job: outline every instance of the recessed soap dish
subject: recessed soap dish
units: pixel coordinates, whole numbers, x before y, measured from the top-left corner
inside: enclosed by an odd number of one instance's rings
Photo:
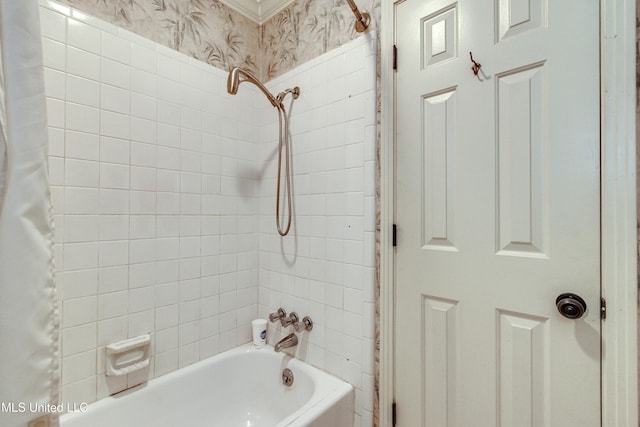
[[[137,337],[116,342],[106,346],[106,375],[121,376],[146,368],[149,364],[150,356],[150,334],[146,334]]]

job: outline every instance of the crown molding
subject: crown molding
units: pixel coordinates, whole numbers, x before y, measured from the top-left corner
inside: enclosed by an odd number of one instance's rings
[[[219,0],[224,4],[252,20],[261,26],[263,24],[268,20],[282,10],[291,4],[295,0]]]

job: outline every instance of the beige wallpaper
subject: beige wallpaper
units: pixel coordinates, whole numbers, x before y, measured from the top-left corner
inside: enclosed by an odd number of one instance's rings
[[[268,21],[262,27],[217,0],[60,0],[65,3],[86,13],[112,23],[221,69],[227,70],[234,66],[242,66],[266,81],[359,36],[354,27],[354,17],[345,0],[298,0]],[[373,18],[368,36],[375,35],[376,24],[379,20],[380,0],[358,0],[360,9],[368,11]]]
[[[260,32],[259,25],[216,0],[60,0],[63,2],[92,16],[102,19],[221,69],[226,70],[233,66],[241,66],[256,74],[260,74]]]
[[[293,4],[265,23],[261,30],[262,76],[267,80],[282,74],[298,65],[316,57],[359,36],[354,27],[355,21],[353,13],[345,0],[297,0]],[[360,12],[367,11],[371,16],[371,21],[369,29],[365,34],[370,37],[375,36],[380,14],[380,0],[361,0],[357,2]]]

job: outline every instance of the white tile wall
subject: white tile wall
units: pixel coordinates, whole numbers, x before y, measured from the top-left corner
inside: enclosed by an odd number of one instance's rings
[[[263,170],[260,189],[259,224],[259,313],[263,318],[281,306],[288,312],[295,311],[301,316],[310,315],[314,322],[314,330],[301,334],[302,341],[294,350],[296,356],[353,384],[356,389],[355,426],[371,426],[373,417],[375,300],[374,291],[375,245],[375,46],[365,37],[361,37],[269,82],[268,86],[274,94],[295,84],[301,87],[301,97],[294,102],[290,121],[293,159],[295,219],[290,235],[281,239],[276,232],[274,219],[277,161],[277,115],[268,103],[260,112],[262,121],[259,167]],[[268,340],[272,344],[291,331],[270,323]]]
[[[50,171],[56,223],[56,256],[58,285],[62,291],[62,400],[87,403],[182,367],[250,340],[250,321],[282,307],[314,318],[314,331],[303,334],[296,356],[353,384],[356,389],[355,426],[372,426],[374,384],[375,128],[375,47],[363,36],[268,83],[274,93],[297,84],[303,92],[291,110],[295,216],[291,235],[281,239],[275,230],[274,218],[277,135],[277,114],[257,89],[245,84],[237,96],[226,95],[226,74],[116,27],[44,1],[41,10],[46,83],[50,124]],[[111,342],[151,331],[154,357],[149,371],[123,378],[104,376],[104,347]],[[268,334],[272,344],[289,332],[273,323]]]
[[[62,401],[91,402],[150,378],[169,372],[250,340],[250,322],[257,314],[257,226],[257,210],[256,152],[257,132],[238,141],[239,133],[223,132],[220,124],[232,119],[235,127],[253,127],[251,116],[231,115],[233,111],[253,111],[251,96],[232,97],[223,90],[227,74],[96,19],[84,17],[54,3],[42,2],[41,15],[50,136],[50,171],[55,213],[57,280],[62,300]],[[148,371],[124,379],[104,376],[104,347],[110,342],[151,332],[154,358]],[[238,179],[237,170],[246,171],[241,187],[236,180],[221,186],[222,179]],[[223,140],[230,147],[221,156],[220,147]],[[240,142],[246,149],[237,149]]]

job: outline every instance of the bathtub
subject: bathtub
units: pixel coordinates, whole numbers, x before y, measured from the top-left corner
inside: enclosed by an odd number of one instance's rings
[[[220,354],[89,405],[85,413],[75,412],[61,416],[60,427],[138,427],[143,426],[166,427],[303,427],[348,427],[353,425],[354,393],[352,386],[315,368],[285,354],[274,352],[271,345],[258,350],[249,344]],[[281,375],[284,368],[289,368],[295,377],[293,383],[289,388],[283,384]]]

